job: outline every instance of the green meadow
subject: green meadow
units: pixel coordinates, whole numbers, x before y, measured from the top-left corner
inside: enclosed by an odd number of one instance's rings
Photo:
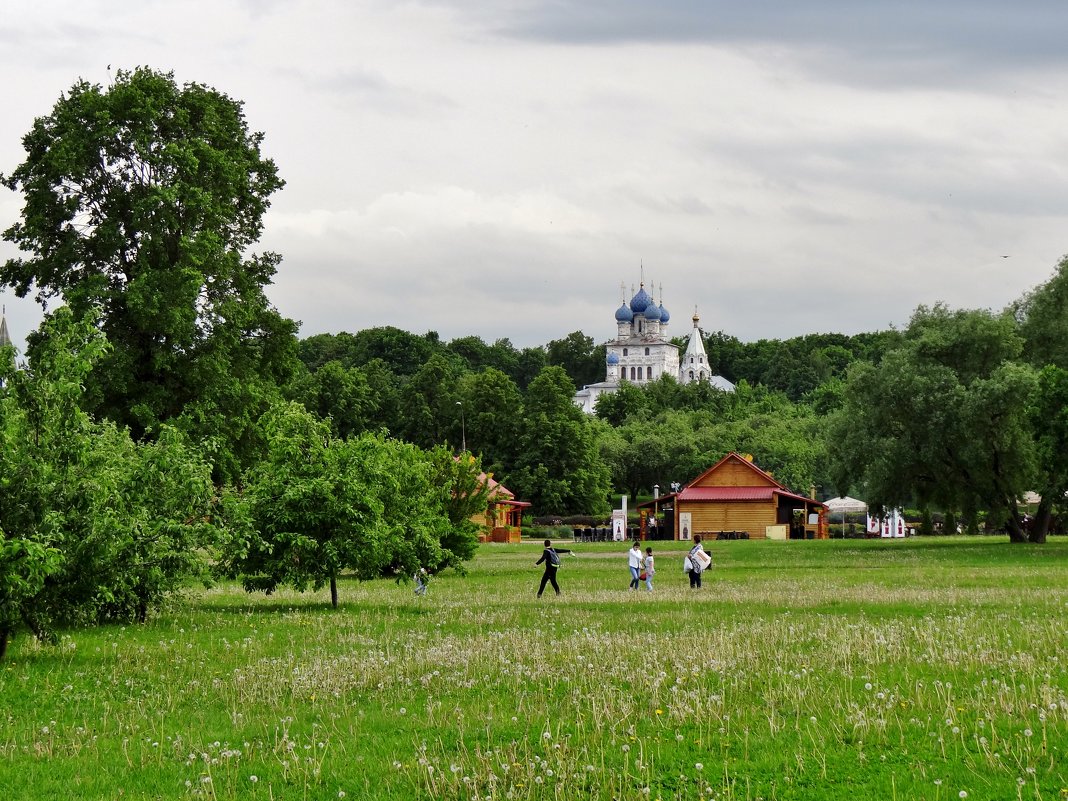
[[[341,608],[331,610],[326,594],[246,595],[237,584],[192,592],[146,624],[67,630],[57,646],[43,646],[20,634],[0,668],[0,799],[17,799],[850,799],[1067,799],[1068,780],[1068,542],[1058,538],[1043,546],[1011,545],[1000,537],[896,541],[711,542],[714,565],[697,593],[685,586],[681,543],[652,543],[659,559],[654,592],[628,592],[627,544],[578,544],[559,572],[563,596],[537,598],[539,544],[482,546],[466,577],[450,573],[434,578],[426,597],[416,598],[409,582],[341,582]]]

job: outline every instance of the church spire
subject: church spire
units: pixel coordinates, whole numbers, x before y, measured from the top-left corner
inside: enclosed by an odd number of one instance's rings
[[[6,319],[6,304],[0,308],[0,348],[12,345],[12,342],[8,330]]]

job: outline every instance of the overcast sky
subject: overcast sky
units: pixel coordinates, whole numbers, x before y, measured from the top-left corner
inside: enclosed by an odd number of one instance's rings
[[[628,298],[642,275],[672,314],[671,334],[687,334],[695,305],[706,331],[722,330],[746,341],[834,331],[850,334],[904,325],[918,304],[1000,308],[1049,277],[1068,246],[1068,3],[998,0],[829,0],[740,3],[710,0],[433,0],[186,0],[182,2],[6,1],[0,19],[0,61],[4,76],[0,122],[0,172],[9,172],[24,158],[20,139],[78,77],[106,85],[115,69],[147,65],[243,99],[250,128],[266,132],[264,148],[288,184],[274,199],[260,246],[284,256],[271,296],[282,314],[302,321],[301,336],[385,325],[534,346],[580,329],[600,342],[612,337],[623,282]],[[40,320],[36,307],[5,292],[8,324],[17,341]],[[0,187],[0,229],[18,219],[22,199]],[[15,255],[13,246],[0,242],[0,258]]]

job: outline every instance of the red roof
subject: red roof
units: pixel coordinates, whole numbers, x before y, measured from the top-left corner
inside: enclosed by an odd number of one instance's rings
[[[775,495],[805,502],[806,505],[815,506],[823,505],[817,501],[791,492],[770,487],[763,487],[759,486],[747,487],[725,486],[727,487],[688,487],[682,490],[678,496],[680,501],[696,502],[711,501],[771,501]]]
[[[686,487],[678,495],[680,501],[768,501],[772,499],[776,488],[769,486],[724,486],[722,487]]]

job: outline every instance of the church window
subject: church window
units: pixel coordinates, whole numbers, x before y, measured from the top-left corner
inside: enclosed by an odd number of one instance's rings
[[[689,378],[692,382],[694,379],[694,372],[695,371],[691,370],[689,372]]]
[[[694,362],[694,357],[691,356],[690,361],[691,364],[695,363]]]
[[[652,366],[648,366],[647,369],[647,377],[648,379],[652,379]]]
[[[633,366],[631,366],[630,371],[630,376],[631,380],[635,380],[636,376],[636,368]]]
[[[623,348],[622,354],[623,356],[627,356],[628,354],[628,350],[627,348]]]
[[[699,363],[702,363],[703,365],[703,356],[699,356],[698,359],[699,359]]]
[[[650,351],[649,347],[646,347],[645,349],[645,353],[644,355],[648,356],[650,355]]]

